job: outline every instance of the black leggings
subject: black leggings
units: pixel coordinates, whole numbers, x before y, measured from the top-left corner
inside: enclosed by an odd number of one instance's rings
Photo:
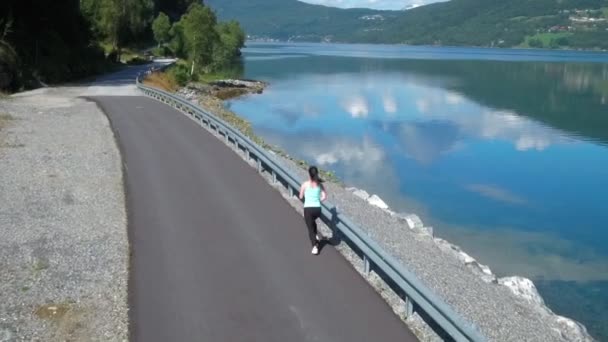
[[[321,215],[321,207],[304,207],[304,217],[308,230],[310,241],[313,246],[317,244],[316,236],[317,234],[317,226],[316,221]]]

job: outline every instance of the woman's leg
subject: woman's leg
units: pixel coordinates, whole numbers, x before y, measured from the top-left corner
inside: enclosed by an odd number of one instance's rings
[[[321,214],[321,208],[315,208],[312,210],[313,228],[314,234],[315,244],[318,245],[320,241],[318,231],[317,224],[316,220],[320,218]]]
[[[304,217],[308,230],[309,238],[311,242],[312,246],[315,246],[317,242],[316,239],[317,228],[316,221],[315,208],[304,208]]]

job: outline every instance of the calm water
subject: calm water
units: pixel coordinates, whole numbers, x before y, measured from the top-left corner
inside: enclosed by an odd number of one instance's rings
[[[281,146],[291,154],[336,172],[346,183],[379,195],[396,211],[416,213],[441,236],[461,246],[500,275],[523,275],[535,281],[546,300],[555,311],[582,321],[596,337],[608,340],[608,255],[608,54],[592,53],[510,50],[305,44],[250,44],[245,53],[245,77],[269,81],[271,85],[263,95],[252,96],[230,103],[231,108],[252,122],[257,133],[270,143]]]

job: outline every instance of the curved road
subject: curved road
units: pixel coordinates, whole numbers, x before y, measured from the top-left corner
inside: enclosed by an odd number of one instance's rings
[[[132,251],[130,288],[132,341],[262,341],[266,342],[307,341],[416,341],[416,339],[379,296],[333,248],[325,248],[319,257],[311,255],[303,220],[280,195],[225,145],[182,114],[159,102],[143,97],[96,97],[96,101],[108,115],[122,151],[125,164],[130,236]]]

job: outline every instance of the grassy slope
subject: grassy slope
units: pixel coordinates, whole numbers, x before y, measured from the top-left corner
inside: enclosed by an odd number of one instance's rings
[[[526,36],[525,41],[518,47],[526,48],[530,48],[529,42],[533,39],[537,39],[541,41],[544,47],[548,47],[552,41],[560,38],[564,38],[571,37],[573,34],[569,32],[558,32],[554,33],[540,33],[530,36]]]

